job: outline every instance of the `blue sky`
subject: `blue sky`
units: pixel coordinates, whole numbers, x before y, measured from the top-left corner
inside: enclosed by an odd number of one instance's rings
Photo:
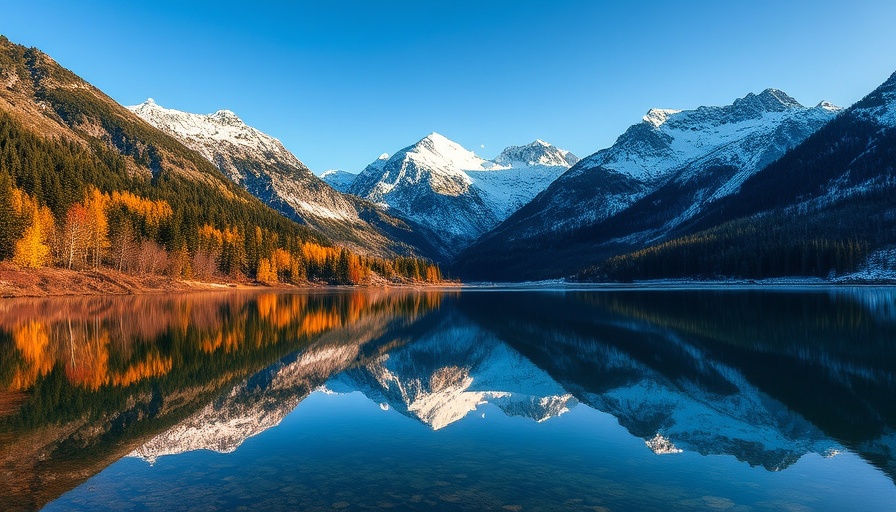
[[[683,109],[729,103],[736,98],[771,87],[782,89],[807,106],[826,100],[848,107],[896,71],[896,1],[813,1],[533,1],[521,0],[249,2],[154,1],[150,2],[30,0],[2,6],[0,32],[14,42],[39,48],[126,106],[153,97],[161,106],[205,114],[223,108],[233,110],[246,122],[278,138],[316,173],[334,167],[357,172],[383,152],[391,153],[436,130],[488,159],[505,147],[543,139],[583,157],[609,145],[651,107]]]

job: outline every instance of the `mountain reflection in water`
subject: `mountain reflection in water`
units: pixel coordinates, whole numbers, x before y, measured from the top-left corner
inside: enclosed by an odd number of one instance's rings
[[[835,289],[803,291],[675,291],[457,292],[371,291],[43,300],[0,301],[0,467],[4,481],[0,502],[25,510],[41,507],[127,454],[153,463],[163,457],[201,449],[230,454],[246,440],[276,426],[315,390],[345,394],[358,391],[376,403],[438,432],[493,405],[505,415],[542,423],[582,406],[610,414],[647,449],[671,458],[681,451],[725,455],[770,471],[785,470],[808,453],[829,457],[848,449],[895,479],[896,467],[896,293],[885,289]]]

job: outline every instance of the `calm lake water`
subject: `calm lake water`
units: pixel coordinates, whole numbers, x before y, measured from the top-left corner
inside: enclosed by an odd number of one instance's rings
[[[827,510],[896,511],[896,290],[877,287],[801,290],[359,291],[0,301],[0,508],[7,510],[433,510]]]

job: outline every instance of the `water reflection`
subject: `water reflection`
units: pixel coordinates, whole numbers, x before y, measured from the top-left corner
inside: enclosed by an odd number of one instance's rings
[[[298,377],[308,380],[271,397],[268,403],[280,408],[278,401],[293,405],[340,366],[331,356],[336,353],[357,354],[359,345],[417,319],[439,306],[440,294],[340,293],[324,294],[199,295],[170,298],[147,296],[141,297],[0,301],[0,434],[0,466],[4,483],[0,490],[0,501],[14,509],[33,510],[169,428],[180,429],[221,401],[220,392],[230,390],[228,396],[239,397],[242,391],[250,391],[273,370],[271,363],[303,349],[301,360],[316,359],[317,365]],[[264,419],[264,404],[259,404],[259,431],[276,423],[276,419]],[[206,414],[226,421],[226,407]],[[245,425],[233,424],[234,431],[244,431]],[[226,432],[219,442],[227,444]]]
[[[161,457],[203,450],[230,454],[250,438],[277,426],[315,390],[339,394],[359,391],[382,408],[426,426],[435,437],[468,419],[494,412],[533,423],[547,422],[582,407],[609,413],[647,452],[675,458],[682,453],[732,455],[747,466],[770,471],[786,470],[808,453],[830,458],[843,451],[857,454],[894,479],[896,470],[896,292],[884,289],[840,289],[798,292],[742,291],[489,292],[437,293],[371,291],[309,294],[217,295],[170,299],[146,297],[0,302],[0,351],[0,462],[7,485],[0,500],[26,510],[48,502],[126,454],[154,463]]]

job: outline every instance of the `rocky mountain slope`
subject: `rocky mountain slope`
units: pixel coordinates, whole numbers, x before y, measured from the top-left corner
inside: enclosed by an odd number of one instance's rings
[[[482,238],[461,257],[459,268],[464,274],[478,278],[534,278],[557,277],[573,273],[585,263],[639,247],[645,242],[661,238],[671,229],[702,211],[707,205],[738,190],[741,183],[792,148],[836,116],[840,109],[824,102],[813,108],[803,106],[780,90],[768,89],[759,94],[749,94],[730,105],[718,107],[702,107],[688,111],[653,109],[618,138],[614,145],[585,158],[555,181],[540,195]],[[545,258],[531,258],[531,253],[545,253]]]
[[[320,233],[285,218],[230,181],[211,163],[167,134],[153,127],[39,50],[16,45],[0,36],[0,129],[4,143],[0,149],[0,193],[9,195],[14,187],[47,208],[60,227],[64,224],[71,209],[76,207],[94,190],[111,197],[114,191],[125,201],[131,217],[129,234],[123,222],[109,223],[108,236],[114,247],[125,252],[127,241],[153,243],[171,252],[179,252],[182,260],[194,256],[200,226],[208,226],[215,230],[234,229],[241,232],[277,233],[278,238],[330,244]],[[13,215],[9,198],[3,197],[0,216],[4,218],[0,259],[9,258],[11,242],[22,236],[21,230],[6,223]],[[219,270],[225,274],[255,272],[243,257],[220,261]],[[151,200],[160,213],[153,219],[137,222],[146,215],[139,205]]]
[[[432,242],[444,248],[445,256],[449,259],[533,197],[577,160],[573,155],[539,140],[526,146],[509,148],[493,161],[483,159],[440,134],[434,133],[390,156],[383,155],[362,171],[348,189],[350,193],[388,207],[390,211],[430,229],[438,238]]]
[[[343,193],[347,193],[349,188],[357,177],[357,174],[346,171],[330,169],[320,175],[320,178],[336,190]]]
[[[598,265],[583,275],[588,279],[647,278],[689,276],[735,276],[753,278],[788,276],[811,276],[825,278],[853,275],[857,277],[886,275],[887,256],[896,243],[896,203],[892,200],[896,175],[896,130],[893,113],[896,108],[896,78],[895,74],[876,90],[839,115],[782,157],[746,179],[732,193],[712,202],[671,231],[666,242],[662,241],[639,253],[627,253]]]
[[[454,315],[447,315],[440,324],[413,343],[399,348],[366,363],[349,369],[329,380],[325,387],[336,392],[360,391],[383,407],[394,410],[438,431],[466,417],[485,403],[494,404],[507,415],[526,417],[539,422],[561,415],[576,405],[577,401],[542,370],[499,340]]]
[[[314,227],[335,241],[356,251],[383,256],[392,256],[396,254],[420,254],[424,252],[403,242],[403,233],[398,230],[386,234],[362,218],[362,212],[366,207],[336,191],[314,174],[276,139],[246,124],[232,112],[224,109],[207,115],[189,113],[161,107],[151,99],[129,109],[157,128],[169,134],[213,163],[232,180],[266,203],[288,217]],[[404,223],[395,219],[391,224],[400,224],[412,239],[411,229]]]

